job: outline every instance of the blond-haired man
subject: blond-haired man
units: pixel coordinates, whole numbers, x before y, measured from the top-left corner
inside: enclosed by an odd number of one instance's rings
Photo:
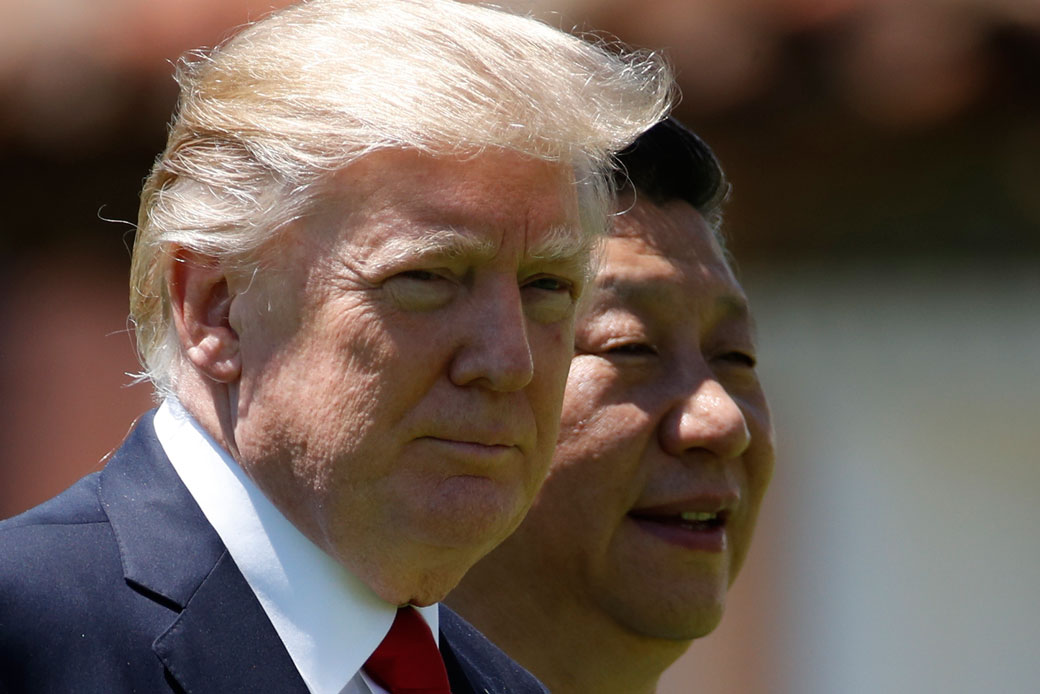
[[[163,403],[142,419],[104,468],[55,499],[0,526],[0,690],[19,692],[283,692],[346,693],[542,691],[536,682],[454,615],[435,606],[471,565],[517,527],[541,483],[553,448],[571,350],[575,304],[583,290],[591,240],[605,222],[609,157],[666,112],[671,90],[666,69],[647,56],[618,56],[521,16],[446,0],[309,0],[246,28],[217,50],[188,58],[179,71],[181,99],[166,147],[144,187],[132,268],[131,311],[145,369]]]

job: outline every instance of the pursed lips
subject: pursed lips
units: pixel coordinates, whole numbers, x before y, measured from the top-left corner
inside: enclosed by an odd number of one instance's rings
[[[521,452],[520,446],[512,443],[504,443],[498,438],[489,436],[465,437],[443,436],[422,436],[417,440],[429,442],[453,454],[466,458],[493,461],[514,453]]]
[[[524,442],[530,439],[531,430],[525,417],[475,406],[469,413],[458,413],[455,408],[447,408],[440,412],[436,412],[409,427],[411,437],[418,440],[426,439],[448,443],[470,444],[491,447],[525,447]]]
[[[517,444],[505,437],[493,435],[469,434],[463,435],[428,435],[417,438],[422,438],[454,444],[462,444],[487,447],[490,448],[508,448],[517,447]]]

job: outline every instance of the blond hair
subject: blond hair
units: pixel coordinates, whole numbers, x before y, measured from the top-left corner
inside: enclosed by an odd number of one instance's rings
[[[571,36],[525,16],[449,0],[310,0],[289,7],[247,27],[215,50],[188,54],[175,74],[182,91],[166,148],[153,167],[143,189],[131,273],[131,316],[145,373],[161,394],[171,390],[180,353],[166,287],[171,245],[187,248],[227,264],[255,268],[259,252],[281,228],[313,206],[323,179],[369,153],[386,148],[414,149],[440,156],[470,156],[488,148],[501,148],[574,166],[585,229],[603,230],[610,203],[608,174],[614,154],[666,114],[672,102],[672,80],[667,66],[656,55],[622,52]]]

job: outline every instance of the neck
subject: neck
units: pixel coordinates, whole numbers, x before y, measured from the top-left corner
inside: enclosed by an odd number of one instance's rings
[[[550,585],[518,582],[515,577],[525,575],[518,567],[508,566],[493,557],[492,561],[479,562],[445,601],[513,658],[536,676],[555,694],[654,694],[661,674],[687,650],[690,642],[651,638],[624,628],[596,606]]]
[[[231,454],[232,458],[240,462],[240,458],[236,443],[234,428],[235,415],[234,386],[215,382],[203,378],[190,369],[184,369],[184,373],[178,378],[175,395],[181,404],[218,444]]]

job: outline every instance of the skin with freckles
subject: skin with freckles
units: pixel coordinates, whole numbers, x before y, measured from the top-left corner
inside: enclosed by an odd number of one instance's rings
[[[588,257],[587,241],[579,226],[573,175],[568,167],[494,150],[466,159],[438,158],[402,150],[374,153],[334,176],[320,209],[283,233],[260,274],[245,278],[187,257],[174,267],[171,285],[182,342],[192,366],[177,384],[181,398],[292,523],[391,603],[429,604],[443,597],[471,565],[515,529],[531,503],[549,465],[573,343],[573,319]]]
[[[448,602],[558,694],[585,692],[653,692],[660,674],[698,637],[710,633],[722,616],[726,593],[746,556],[760,502],[771,475],[774,455],[769,409],[755,372],[755,349],[746,298],[703,217],[686,202],[674,200],[660,206],[641,198],[630,211],[618,217],[594,280],[580,310],[558,444],[548,478],[519,530],[470,572]]]

